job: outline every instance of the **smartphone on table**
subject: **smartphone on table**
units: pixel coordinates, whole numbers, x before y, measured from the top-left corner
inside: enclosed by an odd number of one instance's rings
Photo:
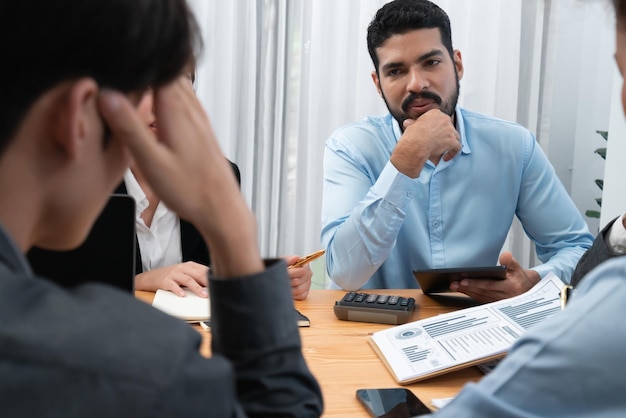
[[[408,389],[402,388],[385,388],[383,389],[357,389],[356,394],[357,398],[367,411],[372,418],[410,418],[419,416],[425,414],[430,414],[432,411]]]

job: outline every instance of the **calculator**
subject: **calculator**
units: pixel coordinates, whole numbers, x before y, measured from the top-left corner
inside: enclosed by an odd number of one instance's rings
[[[402,297],[402,296],[357,292],[352,291],[345,294],[341,300],[335,302],[334,309],[335,316],[341,320],[390,324],[403,324],[409,321],[415,308],[415,299]]]

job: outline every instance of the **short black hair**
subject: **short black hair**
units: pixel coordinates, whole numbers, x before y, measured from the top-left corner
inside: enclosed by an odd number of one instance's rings
[[[625,21],[626,19],[626,1],[622,0],[613,0],[613,4],[615,9],[617,21]]]
[[[193,63],[203,47],[197,24],[184,0],[20,0],[0,2],[0,50],[2,54],[3,70],[0,79],[0,154],[4,151],[33,103],[44,93],[61,82],[82,77],[92,77],[100,86],[116,89],[125,93],[142,91],[151,86],[159,86],[172,80],[181,73],[186,66]]]
[[[450,23],[448,15],[438,6],[428,0],[395,0],[386,4],[378,10],[375,16],[370,23],[367,30],[367,42],[368,50],[376,71],[378,73],[379,60],[376,51],[387,39],[394,35],[403,34],[413,30],[435,28],[439,29],[442,42],[452,58],[453,54]]]

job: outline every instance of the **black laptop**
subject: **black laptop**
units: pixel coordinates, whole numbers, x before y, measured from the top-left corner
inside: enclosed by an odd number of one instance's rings
[[[50,279],[65,287],[70,287],[86,281],[95,281],[105,283],[130,292],[134,291],[135,260],[136,254],[135,213],[135,202],[133,198],[127,195],[113,194],[95,223],[84,243],[76,249],[68,251],[54,251],[33,247],[27,254],[28,261],[36,274]]]

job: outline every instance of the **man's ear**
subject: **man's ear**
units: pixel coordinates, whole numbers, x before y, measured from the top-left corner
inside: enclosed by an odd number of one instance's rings
[[[376,71],[372,71],[371,76],[379,95],[382,99],[383,96],[382,91],[380,85],[380,81],[378,75]]]
[[[458,50],[454,50],[453,53],[453,58],[456,72],[457,72],[458,79],[461,80],[463,76],[464,72],[464,68],[463,66],[461,52]]]
[[[83,78],[69,82],[57,98],[55,105],[56,106],[55,119],[51,121],[54,125],[54,139],[57,146],[62,151],[70,158],[75,158],[79,153],[84,140],[90,132],[98,128],[93,124],[98,123],[99,117],[96,104],[96,100],[98,91],[98,85],[93,79],[87,78]]]

